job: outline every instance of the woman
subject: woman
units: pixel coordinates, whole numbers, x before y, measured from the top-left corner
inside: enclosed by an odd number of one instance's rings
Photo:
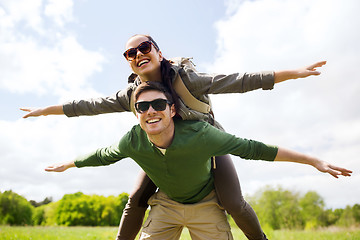
[[[221,75],[198,73],[185,66],[176,66],[164,58],[157,44],[149,35],[135,35],[128,40],[124,56],[128,61],[133,73],[129,78],[129,84],[127,89],[117,92],[115,96],[90,100],[73,101],[65,104],[32,110],[25,108],[21,110],[30,112],[23,117],[57,114],[65,114],[69,117],[84,115],[93,115],[114,112],[130,111],[130,100],[132,92],[141,82],[150,81],[161,81],[176,94],[171,84],[179,73],[182,80],[190,92],[198,99],[209,104],[208,94],[227,93],[239,93],[254,90],[259,88],[266,89],[272,89],[274,84],[286,80],[321,74],[314,69],[322,66],[327,62],[319,62],[304,68],[293,70],[244,74]],[[243,198],[236,172],[230,157],[226,156],[216,157],[213,173],[215,181],[215,187],[219,200],[223,206],[232,217],[236,223],[249,239],[266,239],[255,213],[251,207]],[[156,187],[143,171],[139,177],[136,187],[131,194],[121,220],[117,239],[134,239],[140,229],[147,205],[147,199],[155,192]],[[194,119],[207,121],[220,128],[220,124],[215,121],[212,114],[201,113],[191,109],[185,105],[181,98],[177,100],[178,114],[184,120]]]

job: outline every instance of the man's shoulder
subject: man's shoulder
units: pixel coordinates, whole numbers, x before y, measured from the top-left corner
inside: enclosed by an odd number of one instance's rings
[[[122,139],[123,141],[126,140],[130,141],[135,139],[132,138],[137,137],[135,138],[143,137],[141,136],[145,133],[144,132],[139,124],[134,125],[125,135],[123,135]]]
[[[138,125],[134,125],[125,135],[123,135],[119,142],[119,147],[122,151],[127,152],[131,149],[136,149],[140,146],[147,143],[148,141],[147,135],[146,135],[145,131],[143,131],[139,124]]]
[[[195,131],[199,131],[202,129],[209,128],[213,127],[208,123],[204,121],[198,120],[183,120],[177,119],[175,120],[174,121],[175,125],[177,128],[186,129],[191,129]]]
[[[141,128],[140,124],[137,124],[133,126],[128,133],[134,134],[132,133],[134,133],[138,135],[138,134],[143,132],[145,131]]]

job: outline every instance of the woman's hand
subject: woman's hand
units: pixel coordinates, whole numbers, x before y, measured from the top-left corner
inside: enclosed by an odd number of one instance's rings
[[[296,69],[292,70],[287,70],[275,71],[274,75],[275,81],[275,83],[277,83],[291,79],[304,78],[315,75],[320,75],[321,73],[316,69],[326,64],[326,61],[321,61],[310,65]]]
[[[320,72],[318,71],[317,70],[318,67],[321,67],[326,64],[326,61],[321,61],[305,67],[299,68],[297,71],[297,77],[295,78],[303,78],[314,75],[320,75]]]
[[[31,108],[25,107],[26,108],[21,108],[19,109],[26,112],[30,112],[23,116],[23,118],[34,117],[52,115],[62,115],[64,114],[62,105],[53,105],[55,106],[50,106],[43,108]]]
[[[28,113],[27,114],[23,116],[23,118],[34,117],[42,116],[42,115],[46,116],[46,114],[44,114],[44,112],[43,108],[21,108],[19,109],[26,112],[30,112]]]

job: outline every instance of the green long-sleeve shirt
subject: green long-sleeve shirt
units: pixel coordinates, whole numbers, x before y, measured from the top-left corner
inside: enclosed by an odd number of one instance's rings
[[[173,141],[164,154],[149,141],[146,134],[139,125],[134,126],[118,143],[106,148],[101,148],[90,154],[76,159],[75,164],[78,167],[108,165],[128,157],[132,158],[147,174],[158,187],[172,199],[181,203],[194,203],[199,201],[211,192],[210,191],[214,188],[211,172],[211,157],[229,154],[235,155],[245,159],[260,159],[269,161],[273,161],[277,153],[277,147],[266,145],[257,141],[242,139],[217,129],[206,122],[198,121],[193,121],[175,120],[175,133]]]

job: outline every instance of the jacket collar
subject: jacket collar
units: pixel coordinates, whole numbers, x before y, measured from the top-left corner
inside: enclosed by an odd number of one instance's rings
[[[136,83],[134,84],[139,85],[141,83],[140,79],[137,74],[133,73],[132,72],[128,78],[128,83]],[[177,72],[179,71],[180,67],[175,65],[172,65],[171,70],[172,70],[174,74],[172,75],[175,77]]]

